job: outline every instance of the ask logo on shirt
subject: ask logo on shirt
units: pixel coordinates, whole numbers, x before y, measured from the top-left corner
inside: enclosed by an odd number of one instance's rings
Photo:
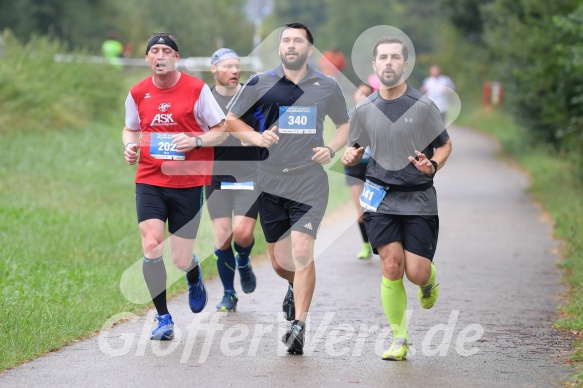
[[[156,114],[153,119],[150,125],[151,126],[166,126],[177,125],[177,123],[173,120],[172,115],[174,114],[170,113],[168,114],[164,113],[160,113],[162,114]]]
[[[163,126],[178,125],[173,119],[173,114],[168,112],[171,107],[171,103],[160,103],[157,109],[161,112],[155,115],[150,125],[151,126]]]

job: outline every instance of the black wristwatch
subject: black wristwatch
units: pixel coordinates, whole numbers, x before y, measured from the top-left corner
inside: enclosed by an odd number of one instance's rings
[[[432,175],[431,173],[432,178],[434,177],[438,169],[438,163],[435,161],[431,159],[429,160],[432,165],[433,165],[434,169],[434,171]]]
[[[194,149],[198,149],[202,147],[202,139],[200,137],[196,136],[195,138],[196,142],[196,144],[194,148]]]
[[[330,152],[330,157],[331,159],[335,157],[335,153],[333,149],[329,146],[325,146],[325,148],[327,148]]]

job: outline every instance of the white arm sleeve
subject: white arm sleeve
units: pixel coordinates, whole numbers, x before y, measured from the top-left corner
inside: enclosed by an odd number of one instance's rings
[[[213,96],[209,87],[205,84],[202,89],[199,98],[194,107],[194,115],[198,123],[205,132],[209,130],[209,128],[215,126],[225,119],[225,115]]]
[[[125,124],[128,129],[135,131],[140,131],[140,123],[138,111],[137,106],[133,98],[129,92],[125,102],[126,115],[125,118]]]

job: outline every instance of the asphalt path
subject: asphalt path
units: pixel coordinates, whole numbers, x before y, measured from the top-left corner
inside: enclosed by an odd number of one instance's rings
[[[497,159],[497,145],[485,135],[454,126],[449,132],[455,147],[446,167],[436,175],[440,214],[440,238],[435,261],[440,287],[439,301],[432,310],[424,310],[418,305],[416,288],[405,280],[408,297],[409,331],[413,346],[406,362],[381,361],[381,354],[392,340],[380,300],[381,275],[378,255],[366,261],[355,259],[361,243],[353,208],[349,205],[327,216],[317,241],[317,284],[310,315],[304,356],[288,355],[279,338],[290,326],[282,317],[281,303],[286,291],[286,282],[276,276],[267,259],[254,258],[258,287],[253,294],[239,294],[238,311],[230,314],[214,312],[214,306],[220,301],[222,290],[218,277],[206,282],[210,297],[206,310],[196,315],[189,311],[186,293],[175,298],[168,304],[176,325],[175,340],[168,342],[149,341],[149,333],[155,325],[153,310],[144,316],[129,316],[125,322],[102,330],[97,336],[70,345],[1,374],[0,386],[29,386],[136,387],[181,386],[286,387],[291,386],[508,387],[537,387],[560,386],[573,371],[567,363],[571,337],[552,328],[564,289],[557,266],[559,243],[552,238],[551,226],[525,190],[528,183],[525,174]]]

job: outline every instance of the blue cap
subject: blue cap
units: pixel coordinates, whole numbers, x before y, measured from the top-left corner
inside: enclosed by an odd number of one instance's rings
[[[222,48],[214,52],[211,58],[211,65],[215,65],[219,62],[223,61],[224,60],[233,58],[240,59],[237,53],[231,49],[227,48]]]

